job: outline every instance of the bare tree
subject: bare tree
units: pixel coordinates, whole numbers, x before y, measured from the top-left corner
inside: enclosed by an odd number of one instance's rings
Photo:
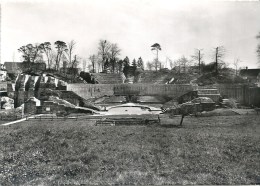
[[[199,74],[201,74],[201,63],[204,61],[202,60],[204,55],[202,52],[202,49],[195,49],[195,51],[194,55],[191,56],[193,60],[197,61],[198,63],[199,70]]]
[[[260,63],[260,42],[257,46],[257,51],[256,49],[259,65]],[[260,39],[260,31],[259,34],[255,37],[258,39]]]
[[[96,64],[96,59],[97,59],[96,55],[92,54],[94,55],[90,55],[89,58],[89,59],[91,63],[93,72],[96,72],[95,65],[96,67],[95,62]]]
[[[99,43],[98,50],[98,54],[101,56],[102,62],[101,68],[103,72],[104,69],[104,65],[107,58],[108,60],[109,54],[109,53],[111,46],[110,42],[109,42],[106,40],[100,40]]]
[[[155,59],[152,60],[154,61],[148,61],[146,64],[147,69],[151,71],[153,70],[158,71],[160,68],[160,62],[159,62]]]
[[[181,64],[183,68],[185,74],[187,72],[187,68],[190,64],[190,62],[185,56],[181,56],[183,57],[180,59]]]
[[[87,63],[85,57],[83,60],[83,71],[85,72],[86,71]]]
[[[181,73],[181,63],[180,59],[174,61],[175,70],[179,73]]]
[[[66,57],[65,53],[63,53],[60,60],[62,65],[62,68],[59,69],[63,71],[63,73],[68,73],[67,69],[68,65],[67,55]]]
[[[73,58],[72,60],[73,57],[73,54],[75,49],[76,43],[74,40],[72,40],[68,43],[67,44],[67,48],[66,52],[67,56],[66,56],[68,60],[70,66],[73,67],[73,63],[72,65],[73,62]]]
[[[96,68],[96,72],[101,72],[102,71],[103,61],[102,57],[98,55],[97,54],[96,66],[95,70]]]
[[[55,64],[56,58],[57,55],[55,51],[51,50],[50,53],[50,57],[49,55],[50,59],[50,68],[54,68],[53,67],[55,68]]]
[[[233,64],[235,68],[235,71],[237,77],[237,75],[238,68],[240,61],[240,60],[241,59],[237,58],[235,59],[234,60]]]
[[[109,52],[109,56],[112,67],[112,71],[114,74],[116,63],[117,57],[120,55],[121,49],[120,50],[116,43],[115,44],[111,44]]]
[[[226,52],[225,48],[222,46],[218,46],[220,47],[216,47],[215,50],[214,54],[215,62],[215,66],[216,74],[220,73],[219,72],[219,68],[221,68],[221,65],[225,64],[225,62],[223,60],[224,57]]]
[[[93,67],[92,68],[92,64],[87,64],[88,71],[90,72]]]
[[[176,69],[178,72],[179,73],[187,73],[187,68],[190,64],[190,61],[184,56],[182,56],[182,57],[174,61],[174,65]]]
[[[77,67],[79,63],[80,58],[76,55],[74,55],[74,58],[71,62],[71,68],[77,68]]]
[[[147,68],[150,72],[153,68],[153,65],[151,61],[150,63],[148,60],[146,67],[147,65]]]
[[[51,52],[52,54],[51,43],[49,42],[43,42],[45,43],[41,43],[39,47],[40,47],[41,52],[42,52],[46,55],[47,61],[47,65],[50,70],[50,64],[51,66],[50,62],[51,64]]]
[[[171,69],[175,68],[174,67],[174,63],[170,58],[169,60],[169,64]]]
[[[158,59],[154,59],[152,62],[153,66],[157,72],[161,67],[161,62],[158,61]]]

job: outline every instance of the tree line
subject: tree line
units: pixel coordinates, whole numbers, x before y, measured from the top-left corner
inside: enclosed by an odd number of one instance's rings
[[[76,42],[73,40],[67,43],[59,40],[54,43],[54,49],[50,42],[45,42],[38,44],[28,44],[20,47],[18,50],[22,55],[22,61],[30,63],[39,63],[43,62],[46,63],[47,69],[53,69],[58,71],[62,68],[77,68],[81,62],[82,63],[83,71],[85,71],[87,67],[91,72],[107,72],[116,73],[123,72],[124,68],[126,69],[130,67],[144,69],[143,59],[139,56],[138,60],[133,59],[132,64],[127,56],[123,59],[120,58],[121,50],[116,43],[112,43],[106,40],[101,40],[99,41],[96,54],[89,55],[88,59],[89,61],[88,66],[87,63],[86,58],[82,58],[75,54]]]
[[[63,41],[59,41],[54,42],[54,45],[55,49],[53,49],[51,43],[49,42],[45,42],[38,44],[28,44],[20,47],[18,50],[22,55],[22,58],[23,62],[34,63],[45,62],[48,69],[52,69],[59,70],[61,67],[76,68],[79,62],[79,58],[75,53],[76,42],[73,40],[67,43]],[[60,64],[63,63],[62,65]]]
[[[90,72],[106,72],[115,73],[126,72],[130,69],[134,70],[138,68],[139,69],[144,70],[144,63],[142,58],[140,56],[136,61],[135,57],[131,63],[127,56],[123,59],[120,58],[121,50],[117,44],[118,43],[112,43],[106,40],[100,40],[98,44],[97,51],[95,54],[91,54],[88,58],[89,62],[87,66],[87,61],[75,54],[76,42],[73,40],[67,43],[59,40],[54,43],[54,49],[50,42],[45,42],[38,44],[28,44],[20,47],[18,50],[22,55],[22,61],[32,63],[45,62],[48,69],[60,70],[62,68],[77,68],[80,62],[82,62],[84,72],[86,68],[88,68]],[[203,66],[205,69],[204,58],[204,54],[201,49],[196,49],[190,60],[184,56],[173,61],[168,57],[170,68],[180,73],[185,72],[188,67],[195,62],[199,69],[200,74]],[[214,53],[213,57],[215,61],[208,66],[214,67],[218,74],[218,70],[227,65],[223,60],[225,54],[225,50],[223,46],[219,47],[216,47]],[[158,58],[158,51],[162,49],[159,44],[155,43],[151,49],[157,51],[157,57],[151,62],[148,61],[146,65],[148,70],[160,70],[162,67],[162,62]],[[237,68],[239,60],[235,60],[234,64]]]
[[[227,63],[224,61],[224,57],[226,52],[225,48],[222,46],[220,46],[215,48],[214,49],[211,54],[212,56],[212,62],[206,65],[204,60],[204,56],[203,49],[195,49],[194,54],[189,57],[191,58],[189,58],[185,56],[184,55],[179,58],[175,60],[173,60],[168,57],[166,57],[166,63],[168,62],[171,70],[172,69],[174,70],[178,73],[186,73],[188,70],[190,66],[197,67],[198,71],[199,74],[203,72],[203,68],[205,72],[209,70],[209,67],[211,71],[215,70],[217,74],[220,68],[221,69],[227,67]],[[147,64],[147,69],[150,70],[155,70],[155,71],[159,70],[163,68],[162,61],[158,60],[158,49],[157,51],[157,57],[152,61],[148,61]],[[239,60],[236,60],[237,64],[238,64]]]
[[[143,61],[141,57],[139,57],[137,61],[134,58],[131,64],[127,55],[124,59],[120,59],[121,51],[121,50],[116,43],[112,43],[106,40],[100,40],[98,44],[97,51],[95,54],[91,54],[89,57],[89,61],[91,62],[88,67],[88,69],[92,72],[104,72],[117,73],[122,72],[127,69],[131,66],[134,68],[139,68],[144,69]]]
[[[50,42],[45,42],[38,44],[28,44],[20,47],[18,50],[22,55],[22,61],[32,63],[45,62],[48,69],[60,70],[62,68],[77,68],[80,62],[82,64],[84,72],[88,68],[90,72],[104,72],[117,73],[126,71],[130,68],[136,69],[138,68],[144,70],[144,63],[142,58],[133,59],[131,63],[127,55],[124,59],[120,58],[121,50],[117,43],[113,43],[109,41],[101,39],[98,43],[96,54],[92,54],[86,59],[75,54],[76,42],[73,40],[67,43],[59,40],[53,43],[53,47]],[[197,66],[199,73],[209,70],[214,71],[218,73],[220,69],[227,67],[227,63],[223,60],[226,52],[224,46],[217,46],[212,52],[212,62],[206,65],[204,59],[204,54],[203,49],[195,49],[194,54],[188,58],[185,56],[180,57],[179,59],[173,60],[167,57],[166,62],[168,62],[171,69],[173,69],[179,73],[186,72],[190,65]],[[159,70],[163,68],[162,63],[158,58],[158,51],[161,50],[161,46],[157,42],[152,46],[152,50],[156,51],[157,55],[155,59],[146,63],[146,70]],[[239,58],[235,58],[233,64],[233,65],[237,75],[238,66],[241,61]],[[256,50],[257,56],[260,62],[260,44],[258,44]],[[260,32],[255,38],[260,39]],[[87,64],[87,59],[89,63]]]

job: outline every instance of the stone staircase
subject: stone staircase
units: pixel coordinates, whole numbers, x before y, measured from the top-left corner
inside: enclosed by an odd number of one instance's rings
[[[96,83],[101,84],[119,84],[123,83],[124,80],[123,79],[121,74],[105,73],[92,73],[92,77],[93,76]]]
[[[201,87],[199,86],[197,90],[198,92],[198,97],[206,97],[211,98],[214,102],[218,103],[219,101],[220,94],[217,88],[215,87]]]

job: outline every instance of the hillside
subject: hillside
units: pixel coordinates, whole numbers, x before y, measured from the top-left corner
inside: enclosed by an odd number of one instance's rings
[[[64,81],[70,83],[84,83],[84,79],[83,81],[78,75],[69,74],[67,73],[57,72],[48,72],[47,75],[51,76]]]
[[[162,70],[158,71],[145,71],[140,74],[138,78],[137,83],[143,83],[162,84],[171,83],[178,84],[183,84],[190,83],[190,81],[196,77],[195,75],[187,74],[180,74],[173,71],[167,70]]]
[[[239,76],[235,76],[231,75],[228,73],[223,73],[217,74],[214,72],[212,73],[210,73],[204,74],[197,79],[197,80],[193,82],[196,83],[200,85],[210,85],[218,83],[219,84],[225,84],[242,83],[246,83],[246,81]]]

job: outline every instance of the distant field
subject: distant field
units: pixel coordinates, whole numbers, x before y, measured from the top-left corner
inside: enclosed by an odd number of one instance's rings
[[[169,124],[173,123],[178,125],[180,117],[173,120],[163,119],[163,126],[102,126],[98,127],[87,121],[82,120],[60,121],[55,123],[51,121],[30,121],[8,126],[0,126],[0,185],[31,185],[86,184],[140,184],[144,185],[153,184],[157,185],[168,184],[260,184],[260,115],[233,116],[193,117],[184,118],[184,126],[180,128]]]

